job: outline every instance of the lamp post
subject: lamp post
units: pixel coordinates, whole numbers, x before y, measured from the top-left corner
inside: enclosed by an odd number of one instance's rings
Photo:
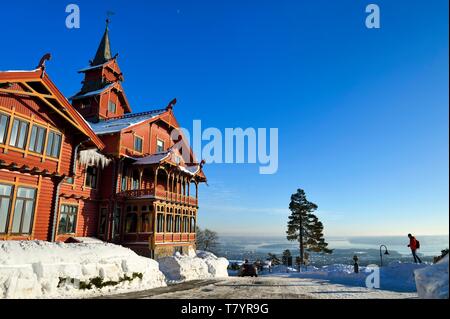
[[[383,265],[383,256],[382,249],[384,246],[385,250],[384,255],[389,255],[388,249],[385,245],[381,245],[380,248],[380,261],[381,259],[380,267],[384,266]]]

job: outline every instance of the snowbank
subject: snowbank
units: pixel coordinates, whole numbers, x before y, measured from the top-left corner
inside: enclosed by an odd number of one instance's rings
[[[211,253],[202,251],[196,251],[191,250],[187,255],[182,255],[177,253],[173,256],[165,257],[158,260],[159,264],[159,268],[164,274],[169,281],[186,281],[200,279],[224,277],[228,277],[227,266],[228,268],[228,260],[224,258],[220,258]]]
[[[355,286],[366,287],[366,278],[373,273],[373,268],[365,267],[360,267],[359,273],[354,273],[353,265],[334,264],[318,268],[313,266],[308,266],[308,268],[299,272],[294,268],[290,268],[288,274],[285,266],[277,266],[273,268],[273,272],[267,275],[284,276],[298,278],[307,278],[328,280],[333,283]],[[414,275],[415,270],[427,267],[427,264],[419,264],[394,262],[386,266],[379,268],[380,280],[379,279],[380,289],[401,292],[416,292],[416,285]]]
[[[105,243],[74,243],[70,244],[39,241],[5,241],[0,243],[0,298],[40,298],[63,297],[80,297],[98,294],[107,294],[138,290],[149,289],[166,285],[165,278],[158,268],[158,263],[151,259],[139,256],[129,249],[121,246]],[[97,277],[97,282],[118,282],[118,284],[98,288],[94,286],[90,289],[80,289],[80,283],[88,283]]]
[[[422,269],[415,270],[415,278],[417,289],[418,294],[420,298],[427,299],[449,299],[449,259],[448,255],[440,261],[438,263]]]

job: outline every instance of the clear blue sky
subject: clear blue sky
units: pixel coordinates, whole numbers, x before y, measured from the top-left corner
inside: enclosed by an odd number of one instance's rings
[[[103,31],[106,10],[115,11],[110,28],[113,52],[119,52],[119,62],[126,78],[124,85],[134,112],[163,107],[175,96],[179,100],[174,110],[181,124],[189,128],[193,119],[201,119],[204,127],[279,127],[279,172],[274,175],[259,175],[257,165],[212,164],[205,168],[210,184],[201,188],[200,225],[223,233],[284,235],[290,196],[298,187],[305,189],[310,200],[319,205],[318,215],[324,222],[327,235],[393,235],[411,232],[419,234],[448,234],[449,225],[448,54],[448,0],[418,1],[405,0],[277,1],[76,1],[81,10],[81,29],[70,30],[65,27],[65,7],[71,1],[2,1],[0,25],[2,32],[0,56],[0,69],[33,69],[45,52],[52,52],[53,58],[48,65],[48,73],[68,97],[79,89],[82,78],[76,71],[86,66],[93,57]],[[381,7],[381,30],[365,29],[365,5],[375,3]]]

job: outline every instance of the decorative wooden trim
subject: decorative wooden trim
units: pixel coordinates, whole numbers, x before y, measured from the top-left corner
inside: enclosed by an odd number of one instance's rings
[[[33,216],[33,221],[31,233],[31,237],[34,238],[35,234],[35,227],[38,213],[37,215],[37,213],[39,209],[39,197],[41,192],[42,176],[38,176],[38,184],[36,193],[34,209]]]
[[[15,112],[15,107],[13,107],[11,111],[10,116],[8,128],[6,138],[5,137],[4,152],[5,154],[8,153],[9,146],[9,142],[11,133],[13,120]]]

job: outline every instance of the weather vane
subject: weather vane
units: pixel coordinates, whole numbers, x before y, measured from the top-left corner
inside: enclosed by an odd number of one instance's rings
[[[112,11],[108,10],[106,13],[107,19],[106,18],[106,23],[109,24],[110,22],[110,17],[114,15],[115,13]]]

